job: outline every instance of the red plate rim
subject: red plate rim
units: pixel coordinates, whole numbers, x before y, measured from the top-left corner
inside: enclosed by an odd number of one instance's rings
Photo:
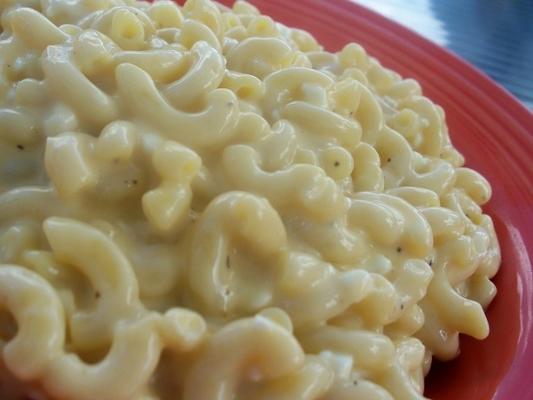
[[[533,191],[531,159],[533,152],[533,114],[524,105],[505,89],[476,68],[451,52],[422,37],[418,34],[364,7],[346,0],[305,0],[297,1],[275,0],[251,0],[262,12],[287,25],[304,29],[310,32],[330,51],[336,51],[345,44],[354,41],[358,42],[385,65],[400,73],[403,77],[412,77],[420,82],[426,95],[445,109],[452,139],[459,149],[465,153],[468,165],[478,170],[487,177],[494,187],[494,195],[486,209],[495,220],[498,233],[507,236],[512,244],[514,254],[510,258],[517,264],[506,266],[516,270],[516,285],[519,306],[518,337],[514,356],[492,397],[496,400],[509,399],[512,393],[518,398],[533,398],[533,329],[533,276],[531,264],[533,257]],[[465,134],[478,135],[475,139],[485,141],[487,146],[475,151],[462,147],[460,134],[464,133],[463,124],[475,128]],[[488,125],[496,134],[490,135],[485,131]],[[500,166],[488,166],[494,159]]]
[[[533,257],[533,234],[531,227],[533,220],[533,187],[531,180],[530,156],[533,152],[533,114],[510,93],[476,68],[449,51],[433,43],[414,32],[364,7],[345,0],[308,0],[295,2],[279,0],[251,0],[261,11],[290,26],[296,26],[313,33],[328,50],[333,51],[352,41],[358,42],[385,65],[399,72],[403,76],[412,77],[421,82],[425,94],[445,109],[452,138],[457,145],[462,120],[473,126],[481,126],[488,123],[493,124],[506,135],[482,138],[487,141],[486,155],[481,154],[476,157],[467,154],[467,163],[484,174],[494,185],[503,182],[510,176],[512,183],[505,187],[513,192],[511,197],[496,188],[494,197],[486,208],[492,216],[495,210],[501,219],[495,223],[499,233],[505,233],[513,243],[516,261],[516,282],[519,299],[519,330],[515,356],[492,398],[501,400],[510,398],[511,392],[522,398],[533,398],[533,386],[529,385],[533,378],[533,278],[531,264]],[[493,158],[501,164],[504,173],[496,174],[486,167]],[[416,62],[406,62],[406,53]],[[462,105],[455,102],[458,98],[463,100]],[[434,80],[437,73],[440,79]]]
[[[531,262],[533,258],[533,170],[530,159],[533,152],[533,114],[509,92],[476,68],[454,54],[401,25],[349,0],[249,0],[264,13],[287,25],[310,31],[329,51],[337,51],[345,44],[354,41],[362,45],[385,66],[398,72],[405,77],[412,77],[421,83],[425,95],[443,107],[447,115],[447,122],[454,144],[465,154],[468,165],[482,173],[492,183],[494,191],[493,197],[485,209],[494,219],[498,236],[505,239],[502,249],[503,260],[502,269],[511,268],[511,272],[499,273],[495,278],[516,290],[516,319],[508,322],[516,325],[516,345],[502,369],[494,388],[476,389],[461,394],[461,399],[486,399],[501,400],[513,398],[533,398],[533,296],[533,274]],[[506,303],[499,304],[498,295],[488,311],[490,321],[493,309],[505,310]],[[477,148],[469,148],[463,134],[472,136]],[[226,5],[232,4],[234,0],[221,0]]]

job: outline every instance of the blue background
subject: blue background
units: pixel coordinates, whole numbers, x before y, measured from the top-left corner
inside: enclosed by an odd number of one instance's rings
[[[533,0],[351,0],[374,10],[406,26],[433,41],[451,50],[477,67],[520,99],[528,108],[533,109]]]

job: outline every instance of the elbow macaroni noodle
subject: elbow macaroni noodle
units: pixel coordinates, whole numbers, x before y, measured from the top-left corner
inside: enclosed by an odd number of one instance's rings
[[[281,25],[240,0],[231,9],[208,0],[188,0],[183,8],[170,1],[100,0],[1,0],[0,83],[0,393],[3,400],[25,396],[62,400],[230,400],[234,399],[339,400],[423,400],[424,380],[433,356],[444,361],[458,355],[460,332],[482,340],[490,332],[484,312],[497,291],[491,280],[499,268],[500,253],[492,221],[480,208],[492,196],[488,182],[476,172],[463,166],[463,159],[450,142],[443,110],[422,95],[420,85],[381,66],[357,44],[349,44],[337,53],[326,52],[308,33]]]

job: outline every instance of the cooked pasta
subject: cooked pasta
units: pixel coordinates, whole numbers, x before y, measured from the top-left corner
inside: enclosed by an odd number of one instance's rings
[[[424,380],[434,357],[445,361],[458,355],[460,333],[482,340],[490,331],[484,311],[497,291],[491,280],[499,268],[500,252],[492,221],[480,208],[491,196],[491,187],[480,174],[463,166],[463,156],[451,145],[443,109],[424,97],[418,84],[381,66],[357,44],[349,44],[337,53],[326,52],[309,33],[281,25],[241,0],[229,8],[208,0],[188,0],[182,8],[171,1],[99,0],[1,0],[0,48],[0,393],[1,399],[102,400],[285,400],[423,400]]]

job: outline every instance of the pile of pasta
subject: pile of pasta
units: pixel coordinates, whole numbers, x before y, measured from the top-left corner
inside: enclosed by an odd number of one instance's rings
[[[424,380],[433,356],[444,361],[458,355],[460,333],[483,339],[490,332],[484,311],[497,291],[491,280],[500,265],[500,253],[492,222],[480,207],[492,196],[490,186],[480,174],[463,166],[464,159],[451,145],[443,110],[422,95],[420,85],[381,66],[357,44],[349,44],[337,53],[326,52],[308,33],[279,24],[241,0],[229,8],[208,0],[188,0],[183,8],[169,1],[99,0],[1,0],[0,51],[0,391],[2,399],[41,398],[64,400],[248,400],[423,399]]]

